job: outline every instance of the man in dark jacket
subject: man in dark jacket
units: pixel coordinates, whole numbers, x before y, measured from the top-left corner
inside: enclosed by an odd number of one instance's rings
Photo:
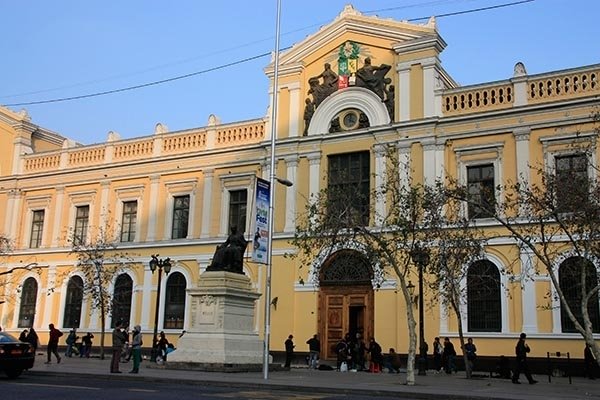
[[[293,335],[290,334],[285,342],[286,358],[284,367],[288,369],[290,368],[291,362],[293,357],[294,349],[295,346],[292,339],[293,339]]]
[[[116,326],[112,333],[112,353],[111,366],[110,373],[122,373],[119,370],[119,365],[121,353],[124,346],[127,340],[127,336],[124,330],[123,325],[120,321]]]
[[[316,369],[318,360],[320,355],[320,342],[316,333],[313,337],[306,342],[309,346],[309,369]]]
[[[46,364],[51,364],[51,354],[54,354],[57,359],[57,363],[61,363],[61,358],[58,353],[58,345],[59,339],[63,334],[61,331],[55,328],[54,324],[49,324],[49,338],[47,348],[47,360]]]
[[[537,383],[533,378],[530,373],[527,362],[527,355],[530,351],[529,347],[525,341],[526,337],[526,333],[521,333],[517,344],[515,349],[516,355],[516,368],[512,380],[513,384],[520,384],[519,379],[520,373],[523,372],[531,385]]]

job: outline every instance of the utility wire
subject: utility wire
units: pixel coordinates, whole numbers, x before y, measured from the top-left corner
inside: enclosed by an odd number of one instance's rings
[[[265,57],[271,54],[271,51],[263,53],[229,63],[217,66],[203,70],[177,76],[161,80],[115,89],[75,96],[27,102],[3,104],[3,107],[36,105],[53,103],[77,100],[102,96],[154,86],[216,71]],[[474,9],[467,10],[450,13],[435,15],[436,18],[440,18],[465,14],[519,5],[536,1],[534,0],[522,0],[519,1]],[[371,11],[368,13],[373,13],[379,11],[388,11],[407,7],[405,6]],[[429,17],[415,18],[409,20],[410,22],[428,19]],[[291,46],[280,49],[280,51],[289,50]]]

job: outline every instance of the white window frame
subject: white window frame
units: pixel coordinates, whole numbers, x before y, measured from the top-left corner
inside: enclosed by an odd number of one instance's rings
[[[174,210],[174,199],[175,197],[188,195],[190,198],[188,214],[188,231],[185,239],[189,239],[193,237],[193,228],[195,225],[195,213],[196,195],[198,179],[193,179],[167,182],[165,185],[167,191],[166,208],[163,238],[170,240],[183,240],[181,239],[173,239],[172,234]]]
[[[494,169],[494,188],[503,182],[502,158],[504,149],[504,143],[502,142],[483,144],[460,147],[454,148],[457,164],[457,175],[459,183],[466,187],[468,184],[468,179],[467,168],[474,167],[485,165],[492,164]],[[496,204],[500,204],[503,197],[503,190],[495,190],[495,198]],[[468,216],[468,207],[466,203],[461,206],[461,211],[465,217]],[[495,157],[477,157],[480,155],[485,155],[490,153],[495,153]],[[489,218],[478,218],[477,221],[487,221],[492,220]]]

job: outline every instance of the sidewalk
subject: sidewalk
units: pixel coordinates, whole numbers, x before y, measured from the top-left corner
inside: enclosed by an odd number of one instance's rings
[[[44,364],[46,357],[38,355],[33,369],[24,373],[21,379],[27,379],[27,375],[82,376],[88,375],[98,378],[190,384],[205,384],[264,389],[269,387],[308,392],[360,393],[375,396],[396,394],[400,396],[424,399],[467,399],[537,399],[541,400],[600,399],[600,380],[591,380],[583,378],[573,378],[573,384],[568,384],[568,378],[552,378],[552,383],[548,383],[547,376],[537,375],[538,385],[529,385],[523,376],[521,385],[512,384],[510,380],[505,380],[494,378],[475,378],[468,381],[464,376],[464,372],[452,375],[438,374],[429,371],[427,376],[416,376],[416,383],[413,387],[405,385],[405,374],[353,372],[321,371],[309,370],[304,367],[294,368],[290,371],[271,371],[268,380],[264,380],[261,372],[236,373],[205,372],[181,370],[171,370],[156,366],[148,369],[149,361],[143,361],[139,375],[126,373],[131,369],[131,363],[120,363],[122,374],[110,374],[110,358],[103,360],[96,358],[85,359],[63,357],[61,363]]]

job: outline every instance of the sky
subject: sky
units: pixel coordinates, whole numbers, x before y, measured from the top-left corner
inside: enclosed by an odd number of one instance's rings
[[[106,0],[100,1],[32,0],[24,2],[0,0],[0,104],[14,111],[27,109],[33,123],[85,144],[105,142],[109,131],[118,132],[123,139],[153,134],[156,123],[161,122],[172,131],[205,126],[211,113],[227,123],[265,117],[269,110],[268,80],[264,72],[275,46],[276,0],[232,1],[172,0]],[[534,74],[600,63],[600,24],[598,20],[600,0],[534,0],[516,5],[444,17],[440,15],[511,3],[517,0],[281,0],[281,49],[288,47],[328,24],[349,4],[364,14],[399,20],[409,20],[437,15],[438,30],[448,45],[440,57],[444,69],[462,86],[511,78],[515,62],[523,61],[529,74]],[[120,89],[168,79],[194,73],[188,78],[103,96],[33,105],[18,104],[78,96]]]

